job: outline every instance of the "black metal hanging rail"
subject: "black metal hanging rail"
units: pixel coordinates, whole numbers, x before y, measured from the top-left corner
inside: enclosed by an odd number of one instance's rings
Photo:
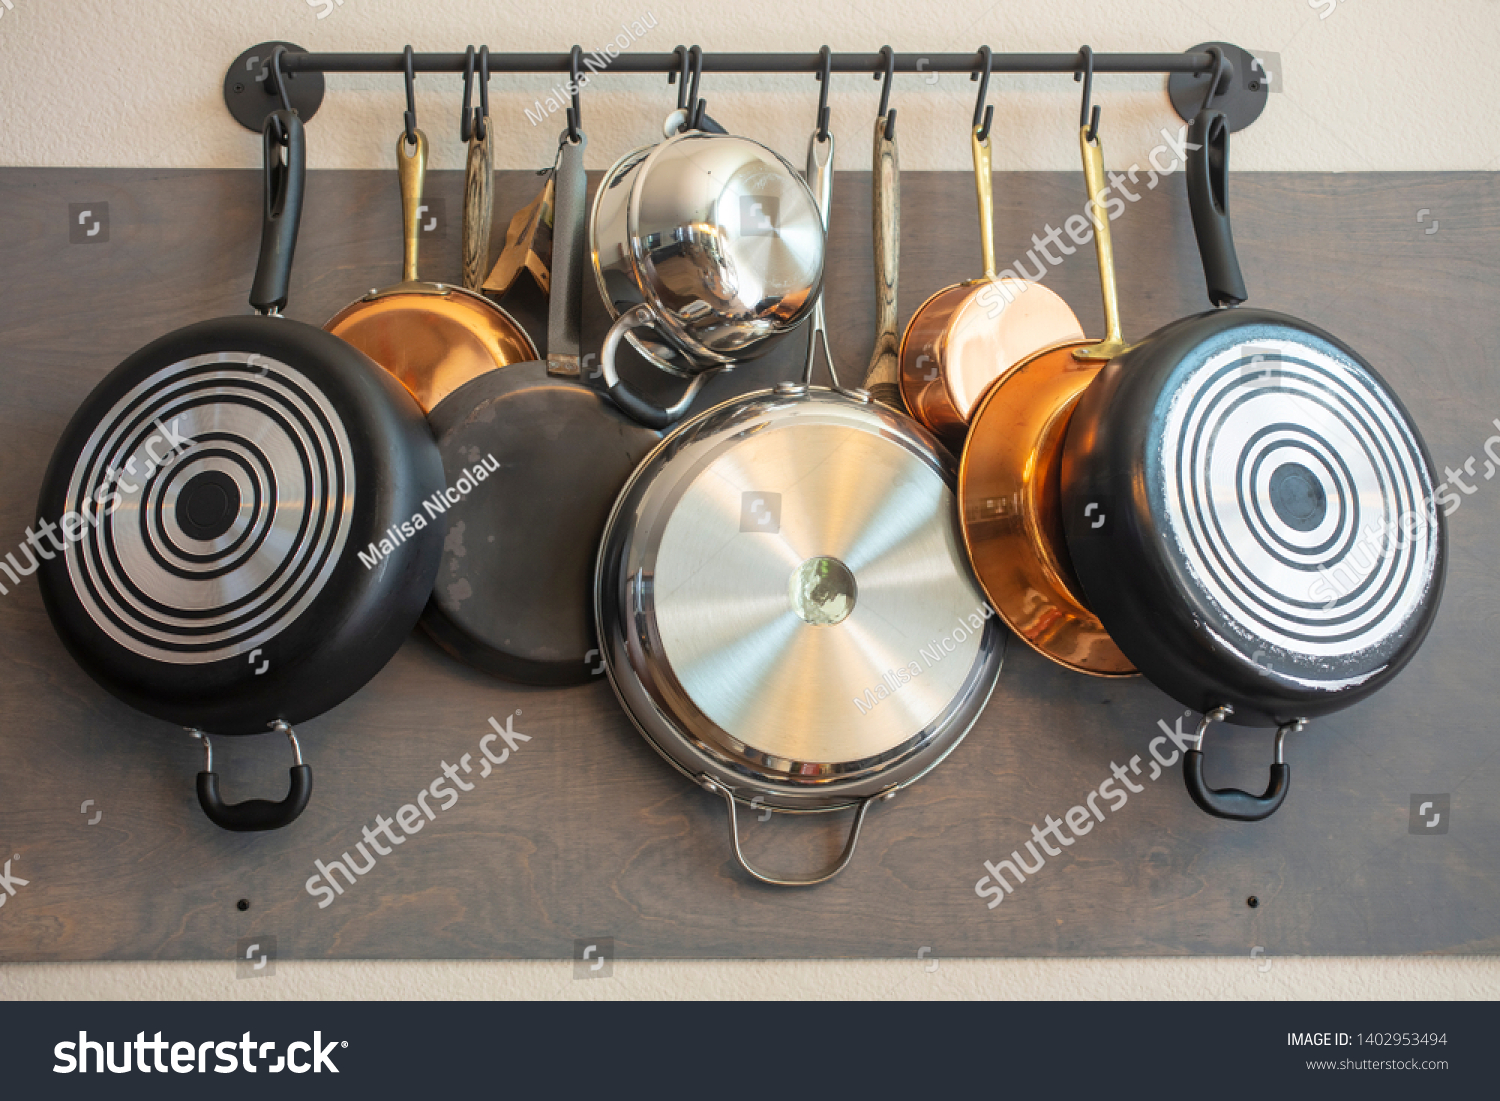
[[[325,73],[473,73],[474,50],[458,53],[310,53],[288,42],[267,42],[248,49],[229,67],[223,92],[232,115],[246,127],[258,131],[266,114],[281,102],[281,93],[269,62],[276,47],[283,47],[279,61],[290,100],[305,120],[312,117],[323,99]],[[1082,74],[1085,53],[889,53],[889,49],[870,53],[713,53],[692,48],[698,73],[727,73],[886,74],[968,74],[977,79],[987,60],[989,73]],[[1174,107],[1188,119],[1205,98],[1216,64],[1222,65],[1215,106],[1229,114],[1232,129],[1241,129],[1262,112],[1268,87],[1256,77],[1254,59],[1247,51],[1227,43],[1208,42],[1182,53],[1091,53],[1091,67],[1094,74],[1166,74]],[[604,73],[673,75],[683,72],[685,49],[665,53],[621,52],[612,58],[600,52],[582,54],[577,47],[562,53],[487,53],[488,74],[545,74],[597,76]],[[1220,46],[1222,61],[1208,49]]]
[[[288,51],[281,61],[286,73],[404,73],[406,60],[403,53],[308,53]],[[1213,56],[1206,52],[1093,54],[1094,73],[1210,73],[1214,66]],[[816,73],[823,67],[819,53],[716,53],[702,52],[703,73]],[[1065,53],[991,54],[991,73],[1073,73],[1081,68],[1077,52]],[[983,59],[977,54],[894,53],[894,68],[897,73],[967,73],[980,71]],[[572,53],[489,53],[490,73],[570,73]],[[666,74],[678,71],[681,61],[677,53],[622,53],[597,72]],[[417,73],[465,72],[467,53],[413,53],[413,67]],[[831,72],[868,74],[885,69],[885,57],[878,52],[869,54],[830,54]]]

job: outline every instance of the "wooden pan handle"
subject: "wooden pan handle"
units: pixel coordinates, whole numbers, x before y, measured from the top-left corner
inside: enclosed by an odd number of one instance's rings
[[[877,335],[864,386],[876,401],[905,413],[899,385],[898,279],[900,256],[900,208],[899,161],[895,137],[886,138],[886,117],[876,118],[874,128],[872,221],[873,227],[877,321]]]
[[[463,284],[466,289],[479,292],[489,272],[489,250],[493,212],[493,154],[489,139],[489,126],[486,120],[484,138],[473,137],[469,145],[465,184],[462,241]]]

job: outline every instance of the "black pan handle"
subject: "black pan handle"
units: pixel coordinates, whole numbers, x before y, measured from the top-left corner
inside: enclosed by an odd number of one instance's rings
[[[632,329],[654,327],[654,316],[648,306],[639,305],[623,313],[610,328],[601,350],[600,364],[607,391],[613,402],[630,417],[649,428],[665,429],[682,417],[708,378],[709,371],[697,373],[683,396],[671,406],[663,406],[635,392],[620,379],[614,362],[620,343],[626,332]]]
[[[286,306],[292,264],[303,206],[306,170],[306,144],[303,123],[294,111],[279,110],[268,115],[263,130],[264,195],[262,235],[257,267],[249,301],[258,314],[277,314]]]
[[[1211,816],[1234,821],[1259,821],[1268,817],[1281,807],[1289,790],[1290,769],[1284,762],[1283,742],[1287,733],[1299,731],[1305,724],[1305,720],[1296,720],[1278,728],[1275,746],[1275,761],[1270,767],[1269,782],[1264,794],[1257,796],[1237,788],[1214,789],[1207,785],[1204,775],[1202,740],[1208,726],[1232,713],[1232,708],[1226,706],[1209,711],[1200,723],[1194,747],[1184,753],[1184,779],[1189,796],[1198,807]]]
[[[1189,203],[1210,299],[1215,306],[1236,306],[1248,298],[1235,247],[1227,200],[1229,137],[1228,121],[1224,113],[1214,110],[1203,110],[1195,117],[1189,129],[1186,174]]]
[[[307,808],[312,793],[313,781],[311,768],[302,762],[299,744],[292,729],[287,723],[272,723],[272,728],[287,734],[293,747],[295,763],[290,770],[290,791],[280,802],[260,799],[247,800],[236,804],[224,804],[219,791],[219,777],[213,770],[211,745],[208,736],[199,730],[190,732],[204,742],[206,755],[206,769],[197,774],[196,786],[199,802],[205,814],[213,823],[226,830],[238,832],[256,832],[282,828],[294,821]]]

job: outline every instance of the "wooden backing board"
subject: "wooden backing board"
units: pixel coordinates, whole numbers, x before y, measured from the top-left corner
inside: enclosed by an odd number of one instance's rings
[[[603,678],[575,690],[536,690],[491,680],[456,664],[418,634],[358,696],[299,731],[317,782],[311,809],[290,829],[263,835],[226,834],[203,819],[192,791],[201,751],[182,731],[130,711],[82,675],[51,632],[32,577],[0,598],[0,852],[14,887],[0,908],[0,960],[228,959],[244,937],[275,937],[281,958],[570,958],[576,938],[612,937],[620,958],[976,956],[1111,956],[1461,953],[1500,952],[1500,752],[1490,705],[1500,628],[1500,484],[1486,479],[1485,441],[1500,434],[1500,389],[1491,341],[1500,293],[1500,187],[1494,174],[1267,174],[1235,176],[1232,203],[1252,301],[1315,321],[1363,350],[1404,397],[1440,467],[1466,467],[1472,491],[1454,516],[1447,598],[1426,647],[1391,688],[1289,740],[1292,793],[1279,814],[1257,826],[1212,821],[1191,806],[1174,768],[1045,865],[993,911],[974,892],[985,861],[1002,859],[1137,755],[1149,766],[1148,742],[1183,712],[1145,681],[1102,682],[1065,673],[1013,641],[999,689],[981,721],[944,766],[872,813],[852,867],[829,885],[797,892],[759,886],[732,863],[723,805],[670,770],[627,723]],[[0,554],[15,549],[32,517],[41,474],[63,425],[92,385],[132,349],[190,320],[244,312],[258,234],[258,172],[3,168],[0,172]],[[313,172],[289,314],[318,323],[360,293],[399,279],[399,206],[394,172]],[[1127,337],[1206,307],[1180,175],[1130,201],[1114,228]],[[933,290],[978,272],[972,184],[965,174],[906,173],[902,180],[901,321]],[[530,738],[473,788],[323,909],[303,883],[362,839],[360,829],[396,811],[477,746],[492,716]],[[827,309],[836,356],[856,376],[870,359],[875,309],[868,173],[846,173],[836,180]],[[1077,174],[997,175],[997,247],[1003,266],[1084,206]],[[848,817],[743,817],[750,856],[774,869],[809,870],[838,851]],[[287,745],[273,737],[217,741],[226,798],[281,797]],[[424,277],[459,280],[462,173],[428,178],[447,219],[423,246]],[[1261,785],[1272,745],[1269,731],[1214,732],[1210,782]],[[1093,333],[1102,326],[1093,256],[1083,249],[1047,274]],[[793,374],[803,351],[797,340],[760,363],[715,379],[700,407]],[[538,177],[514,170],[497,176],[495,248],[511,212],[532,198]],[[1413,795],[1446,796],[1450,829],[1413,829]],[[606,322],[590,285],[588,341],[597,348]],[[508,302],[539,335],[541,302]]]

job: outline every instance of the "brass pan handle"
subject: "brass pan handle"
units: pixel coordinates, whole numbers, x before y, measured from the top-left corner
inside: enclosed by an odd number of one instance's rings
[[[397,154],[403,215],[403,282],[414,282],[418,280],[418,261],[420,226],[420,210],[422,206],[428,146],[425,134],[417,129],[415,146],[408,153],[405,130],[398,138]]]
[[[995,257],[992,164],[989,136],[979,137],[983,125],[975,125],[971,133],[971,146],[974,166],[976,193],[978,200],[982,257],[985,280],[995,280],[997,271]]]
[[[1080,128],[1080,143],[1089,198],[1089,213],[1095,232],[1096,251],[1102,291],[1107,335],[1102,342],[1074,350],[1074,358],[1081,361],[1108,361],[1128,348],[1122,336],[1116,278],[1108,211],[1101,197],[1107,193],[1102,148],[1096,134],[1092,142],[1089,138],[1089,126]]]

